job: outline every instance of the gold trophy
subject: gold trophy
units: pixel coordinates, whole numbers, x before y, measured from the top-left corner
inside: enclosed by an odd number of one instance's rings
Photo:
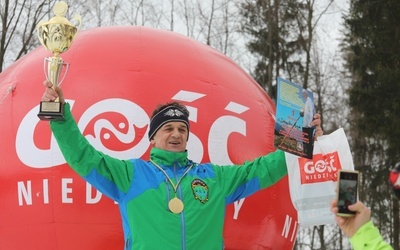
[[[51,18],[48,22],[40,21],[37,27],[37,35],[41,44],[53,53],[53,57],[44,58],[44,68],[46,79],[53,84],[53,89],[61,84],[67,73],[69,68],[69,64],[64,62],[60,56],[60,54],[68,50],[70,47],[73,40],[81,26],[81,18],[78,14],[73,19],[78,23],[78,28],[64,17],[68,9],[67,3],[60,1],[55,4],[53,10],[55,17]],[[63,107],[58,98],[53,102],[46,102],[42,101],[40,104],[40,110],[37,116],[42,120],[64,120]],[[60,76],[63,71],[63,77]]]

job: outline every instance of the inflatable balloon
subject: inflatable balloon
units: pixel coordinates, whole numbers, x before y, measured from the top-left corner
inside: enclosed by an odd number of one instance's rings
[[[210,161],[218,164],[241,163],[274,150],[273,144],[274,104],[262,89],[247,73],[231,60],[219,52],[197,41],[176,33],[142,27],[103,27],[80,32],[77,36],[69,50],[60,56],[70,65],[62,85],[74,116],[83,134],[99,150],[122,159],[138,157],[148,158],[150,146],[146,133],[152,110],[157,104],[175,100],[183,102],[190,110],[191,131],[188,144],[189,156],[192,160],[200,162]],[[30,52],[0,74],[0,235],[1,249],[86,249],[123,249],[123,233],[117,205],[93,188],[68,167],[52,135],[47,121],[40,121],[37,116],[39,105],[44,89],[42,84],[45,78],[43,70],[43,59],[52,55],[42,47]],[[291,202],[286,177],[275,185],[227,207],[224,240],[227,249],[292,249],[296,238],[297,228],[297,214]]]

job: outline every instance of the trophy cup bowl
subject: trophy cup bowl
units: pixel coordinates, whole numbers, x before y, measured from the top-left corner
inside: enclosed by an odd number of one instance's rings
[[[40,42],[43,46],[53,54],[53,57],[44,58],[44,72],[47,80],[53,84],[53,89],[61,84],[65,77],[69,68],[69,64],[64,62],[60,55],[62,53],[69,49],[77,33],[81,26],[81,18],[78,14],[72,19],[78,22],[78,27],[74,26],[71,22],[64,17],[68,9],[68,5],[65,2],[61,1],[56,3],[53,9],[55,16],[48,21],[40,21],[37,27],[37,35]],[[64,120],[63,109],[63,103],[59,102],[58,98],[53,102],[41,102],[38,117],[42,120]]]

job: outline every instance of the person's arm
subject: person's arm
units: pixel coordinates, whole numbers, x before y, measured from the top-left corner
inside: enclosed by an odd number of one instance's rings
[[[385,242],[379,232],[378,228],[374,226],[372,221],[370,220],[359,228],[354,235],[350,238],[350,242],[355,250],[361,249],[366,250],[386,250],[393,249],[392,247]]]
[[[349,206],[349,210],[356,212],[355,216],[349,217],[345,217],[335,216],[335,219],[338,225],[345,235],[350,238],[350,242],[355,250],[361,249],[366,250],[386,250],[393,249],[390,245],[385,242],[380,234],[378,229],[374,226],[371,220],[371,212],[369,208],[365,206],[362,202],[358,201],[358,202],[354,204]],[[335,215],[338,211],[337,205],[337,201],[335,200],[331,202],[331,210]]]
[[[53,134],[57,141],[63,155],[68,164],[81,176],[100,191],[114,200],[119,200],[129,188],[133,175],[133,167],[131,161],[123,161],[104,154],[96,150],[81,133],[71,113],[69,104],[64,101],[62,91],[58,86],[54,91],[51,87],[51,83],[45,82],[46,90],[41,101],[53,101],[60,96],[60,102],[64,103],[64,115],[65,121],[51,121],[50,124]]]
[[[287,174],[287,168],[284,153],[281,149],[263,156],[257,158],[252,161],[248,161],[240,165],[223,166],[213,165],[221,181],[226,198],[226,203],[228,204],[240,199],[248,196],[259,190],[270,186],[274,184]]]
[[[283,150],[276,150],[276,151],[257,158],[252,161],[245,162],[241,165],[225,166],[216,166],[216,170],[221,176],[225,191],[227,203],[230,203],[239,199],[246,197],[259,190],[266,188],[275,184],[287,174],[287,169],[285,156]],[[314,119],[311,124],[316,127],[315,137],[323,135],[323,131],[320,125],[321,125],[320,114],[314,114]]]

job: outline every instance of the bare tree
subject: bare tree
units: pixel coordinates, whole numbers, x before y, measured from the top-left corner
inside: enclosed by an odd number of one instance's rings
[[[245,52],[245,36],[238,32],[239,22],[235,15],[238,11],[237,3],[242,0],[215,0],[208,2],[197,0],[171,0],[167,1],[151,0],[111,0],[107,1],[101,0],[67,0],[69,7],[67,15],[81,14],[82,18],[82,30],[101,26],[120,25],[127,25],[146,26],[174,31],[203,42],[232,57],[236,60],[244,62],[248,60]],[[47,15],[47,19],[53,17],[52,8],[55,3],[50,0],[43,0],[39,2],[32,0],[5,0],[0,3],[1,8],[2,28],[0,64],[7,67],[11,62],[40,44],[34,36],[34,30],[39,20]],[[23,42],[17,43],[19,37]],[[8,47],[11,42],[13,44],[12,48]],[[10,55],[5,57],[6,52]],[[3,61],[8,58],[7,63]]]
[[[197,9],[195,7],[193,3],[193,0],[184,0],[179,2],[178,15],[182,16],[183,24],[186,30],[185,35],[189,37],[194,37],[194,33],[196,24]]]
[[[306,54],[305,73],[304,71],[303,87],[307,89],[309,84],[308,82],[310,70],[311,58],[311,49],[313,44],[313,40],[316,26],[323,15],[327,12],[334,0],[330,0],[323,6],[323,10],[314,17],[315,10],[315,6],[316,0],[306,0],[305,3],[307,12],[305,12],[307,16],[304,15],[304,12],[300,12],[301,17],[306,20],[306,26],[307,38],[304,42],[304,49]]]
[[[170,30],[173,31],[174,29],[174,6],[175,0],[170,0],[171,9],[170,14]]]
[[[0,72],[2,72],[4,65],[16,60],[17,60],[38,45],[38,41],[35,36],[36,32],[36,26],[39,21],[42,20],[45,15],[49,13],[49,1],[43,0],[44,1],[24,0],[25,1],[17,0],[2,0],[0,4],[1,32],[0,45]]]

